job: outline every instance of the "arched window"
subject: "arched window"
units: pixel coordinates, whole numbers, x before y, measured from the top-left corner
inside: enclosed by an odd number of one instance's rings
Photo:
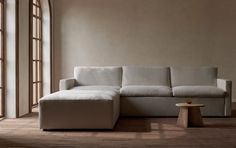
[[[4,0],[0,0],[0,117],[3,117],[4,115],[4,87],[5,89],[4,84],[4,64],[5,66],[4,61],[5,58],[4,53],[4,37],[5,39],[4,30],[5,30],[4,27]]]
[[[30,42],[30,67],[30,98],[31,107],[33,107],[38,104],[38,101],[40,97],[41,97],[43,92],[42,93],[43,88],[42,83],[42,43],[42,9],[39,0],[31,0],[30,4],[31,10],[30,8],[31,13],[30,18],[31,25],[30,26],[31,29],[30,34],[31,41]]]

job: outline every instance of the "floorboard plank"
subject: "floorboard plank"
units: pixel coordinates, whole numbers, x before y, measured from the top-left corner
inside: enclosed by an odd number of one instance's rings
[[[229,118],[203,118],[205,126],[201,128],[183,128],[176,126],[177,118],[120,118],[114,130],[108,130],[104,131],[100,130],[71,130],[49,131],[45,132],[39,129],[38,120],[38,113],[34,112],[19,119],[5,119],[0,122],[0,148],[10,147],[23,148],[90,148],[96,147],[97,148],[123,148],[128,147],[141,148],[145,147],[149,148],[164,147],[171,148],[169,147],[186,148],[210,148],[208,147],[220,148],[224,147],[231,148],[235,148],[236,144],[235,140],[236,134],[236,110],[233,110],[233,117]],[[234,104],[232,108],[236,109],[236,104]]]

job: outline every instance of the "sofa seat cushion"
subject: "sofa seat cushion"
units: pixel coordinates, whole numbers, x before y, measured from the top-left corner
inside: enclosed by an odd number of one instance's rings
[[[225,91],[222,89],[212,86],[176,86],[178,87],[173,87],[173,96],[178,97],[224,97],[225,95]]]
[[[147,97],[160,96],[164,97],[167,96],[172,96],[172,92],[170,87],[164,86],[160,86],[144,85],[131,85],[127,86],[123,86],[120,91],[121,95],[121,96],[132,97],[145,97],[143,96]]]
[[[43,97],[39,102],[43,102],[48,100],[50,101],[54,100],[55,101],[64,101],[73,100],[77,101],[86,100],[112,100],[113,97],[119,97],[119,93],[114,91],[103,90],[83,90],[79,91],[69,90],[62,90],[48,95]]]
[[[119,86],[113,86],[99,85],[95,85],[93,86],[77,86],[70,89],[71,90],[75,90],[79,91],[84,90],[95,90],[104,91],[102,90],[107,91],[115,91],[119,92],[120,88]]]

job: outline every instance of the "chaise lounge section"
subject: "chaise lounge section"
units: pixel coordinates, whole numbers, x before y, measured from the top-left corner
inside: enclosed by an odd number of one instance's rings
[[[74,79],[62,80],[61,83],[60,88],[67,89],[72,88],[69,90],[62,90],[44,97],[39,101],[39,110],[40,128],[45,130],[56,129],[112,129],[117,121],[120,114],[120,96],[119,92],[121,81],[121,68],[113,67],[109,68],[95,68],[91,69],[87,68],[81,68],[75,69],[75,74],[78,78],[79,82]]]
[[[81,91],[65,90],[63,91],[57,92],[49,95],[40,100],[39,107],[40,128],[43,129],[112,129],[114,126],[119,116],[120,111],[119,110],[119,93],[112,91],[89,91],[83,90]]]

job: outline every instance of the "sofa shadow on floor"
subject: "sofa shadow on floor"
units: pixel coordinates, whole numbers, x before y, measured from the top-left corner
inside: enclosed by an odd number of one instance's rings
[[[223,129],[232,128],[236,128],[236,125],[233,125],[229,123],[230,124],[222,123],[208,123],[203,125],[205,126],[202,128],[225,128]]]
[[[138,148],[147,147],[175,147],[188,148],[209,147],[213,147],[220,148],[224,144],[225,146],[230,148],[236,146],[233,142],[235,134],[235,129],[225,124],[224,127],[215,127],[215,129],[209,128],[191,128],[187,129],[178,127],[174,124],[176,119],[177,118],[121,118],[118,123],[114,130],[106,131],[98,131],[94,130],[88,131],[80,131],[76,130],[70,131],[67,130],[63,131],[60,130],[55,132],[43,132],[37,129],[37,127],[34,123],[33,131],[31,127],[22,126],[17,130],[12,133],[10,132],[6,134],[6,137],[0,134],[0,147],[30,147],[37,148],[44,147],[42,148],[55,147],[80,147],[89,148],[93,147],[104,148],[113,147],[118,148],[123,147],[134,147]],[[216,118],[210,118],[210,122],[207,117],[207,122],[213,125]],[[221,120],[224,118],[220,118],[216,120],[217,124],[225,122]],[[38,116],[33,116],[35,122],[37,117]],[[145,128],[141,128],[143,132],[140,129],[141,126],[145,126]],[[29,118],[25,117],[27,118],[23,120],[29,120]],[[230,124],[235,124],[235,120],[233,120],[234,122]]]
[[[203,118],[206,126],[202,128],[189,128],[187,129],[178,127],[175,125],[177,118],[137,118],[133,117],[131,118],[121,117],[113,130],[68,130],[60,131],[62,130],[45,132],[38,129],[38,113],[34,112],[19,119],[7,119],[0,122],[0,148],[9,147],[30,147],[37,148],[44,147],[42,148],[55,147],[80,147],[89,148],[94,147],[103,148],[116,147],[114,148],[127,147],[134,147],[138,148],[149,147],[178,147],[185,148],[214,147],[219,148],[223,145],[228,148],[235,147],[236,125],[236,110],[233,110],[233,114],[232,118]]]
[[[232,110],[232,117],[236,117],[236,109],[235,110]],[[236,105],[235,105],[236,106]],[[235,107],[236,108],[236,107]]]
[[[151,121],[144,118],[125,117],[121,117],[118,121],[114,129],[115,131],[124,132],[151,132]]]
[[[152,127],[151,127],[153,124],[162,125],[158,123],[163,123],[162,119],[165,120],[169,121],[173,122],[177,121],[177,117],[163,118],[164,117],[156,118],[152,118],[134,117],[120,117],[117,122],[113,130],[107,129],[63,129],[47,130],[47,132],[80,132],[78,131],[87,132],[149,132],[153,131]],[[221,119],[225,119],[223,118],[212,117],[208,118],[203,119],[203,121],[207,119],[207,122],[204,122],[204,127],[202,128],[236,128],[236,125],[233,124],[229,122],[225,123],[221,123]],[[33,112],[30,114],[24,116],[24,118],[38,117],[38,110],[36,107]],[[233,103],[232,105],[233,111],[232,109],[232,118],[235,117],[236,117],[236,103]],[[230,119],[231,117],[227,117],[229,118],[224,118],[226,119]],[[161,127],[158,127],[158,129],[161,129]],[[212,121],[213,119],[214,121],[214,122]],[[165,121],[164,122],[165,125]]]
[[[43,130],[46,132],[138,132],[136,133],[150,132],[152,131],[151,126],[150,127],[152,121],[147,118],[143,118],[129,117],[120,117],[117,122],[114,128],[114,129],[110,130],[112,129],[59,129]]]

